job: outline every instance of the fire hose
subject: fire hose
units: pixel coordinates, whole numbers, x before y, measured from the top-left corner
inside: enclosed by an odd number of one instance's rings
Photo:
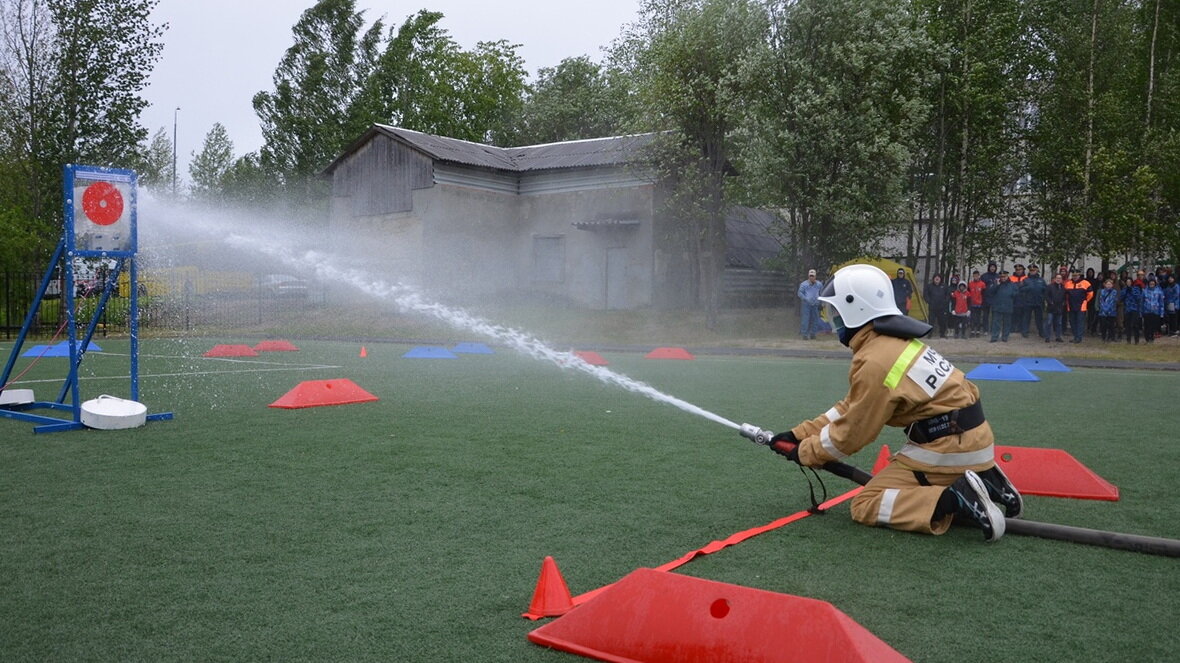
[[[1013,518],[1005,518],[1006,533],[1011,534],[1066,541],[1082,544],[1170,557],[1180,557],[1180,540],[1132,534],[1114,532]],[[864,486],[873,478],[872,474],[852,465],[836,461],[823,464],[821,469]],[[769,445],[774,437],[774,433],[749,424],[742,424],[738,433],[759,445]]]

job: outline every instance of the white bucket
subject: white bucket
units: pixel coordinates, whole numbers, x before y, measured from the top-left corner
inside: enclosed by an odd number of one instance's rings
[[[33,389],[6,389],[0,393],[0,406],[11,405],[16,405],[32,403],[35,401]]]
[[[88,427],[103,430],[112,430],[138,427],[144,425],[146,420],[146,406],[141,403],[108,395],[100,395],[98,398],[83,402],[81,406],[81,422]]]

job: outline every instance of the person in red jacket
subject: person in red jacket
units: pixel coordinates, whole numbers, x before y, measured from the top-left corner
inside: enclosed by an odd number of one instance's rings
[[[954,338],[968,338],[971,315],[970,296],[967,282],[959,282],[957,288],[950,293],[951,300],[950,309],[954,322]]]
[[[1081,277],[1081,272],[1075,269],[1071,271],[1071,278],[1064,283],[1066,295],[1066,308],[1070,321],[1070,325],[1074,338],[1070,341],[1074,343],[1081,343],[1085,329],[1088,304],[1093,295],[1093,289],[1090,283]]]
[[[970,336],[981,336],[983,321],[984,291],[988,284],[982,279],[979,270],[973,271],[971,280],[968,284],[969,305],[971,314],[970,319]]]

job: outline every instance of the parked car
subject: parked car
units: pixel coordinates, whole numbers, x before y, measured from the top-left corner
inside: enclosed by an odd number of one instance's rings
[[[56,268],[52,274],[51,279],[47,285],[44,297],[51,300],[60,298],[62,294],[62,286],[64,279],[60,268]]]
[[[295,276],[284,274],[271,274],[261,277],[261,288],[264,295],[276,298],[307,298],[309,289],[307,281]]]

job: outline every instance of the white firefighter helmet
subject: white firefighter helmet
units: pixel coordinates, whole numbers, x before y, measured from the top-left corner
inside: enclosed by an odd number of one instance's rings
[[[887,316],[904,316],[895,303],[892,284],[889,278],[881,269],[869,264],[852,264],[839,269],[826,284],[818,299],[825,304],[829,321],[835,327],[858,328],[870,321]]]

